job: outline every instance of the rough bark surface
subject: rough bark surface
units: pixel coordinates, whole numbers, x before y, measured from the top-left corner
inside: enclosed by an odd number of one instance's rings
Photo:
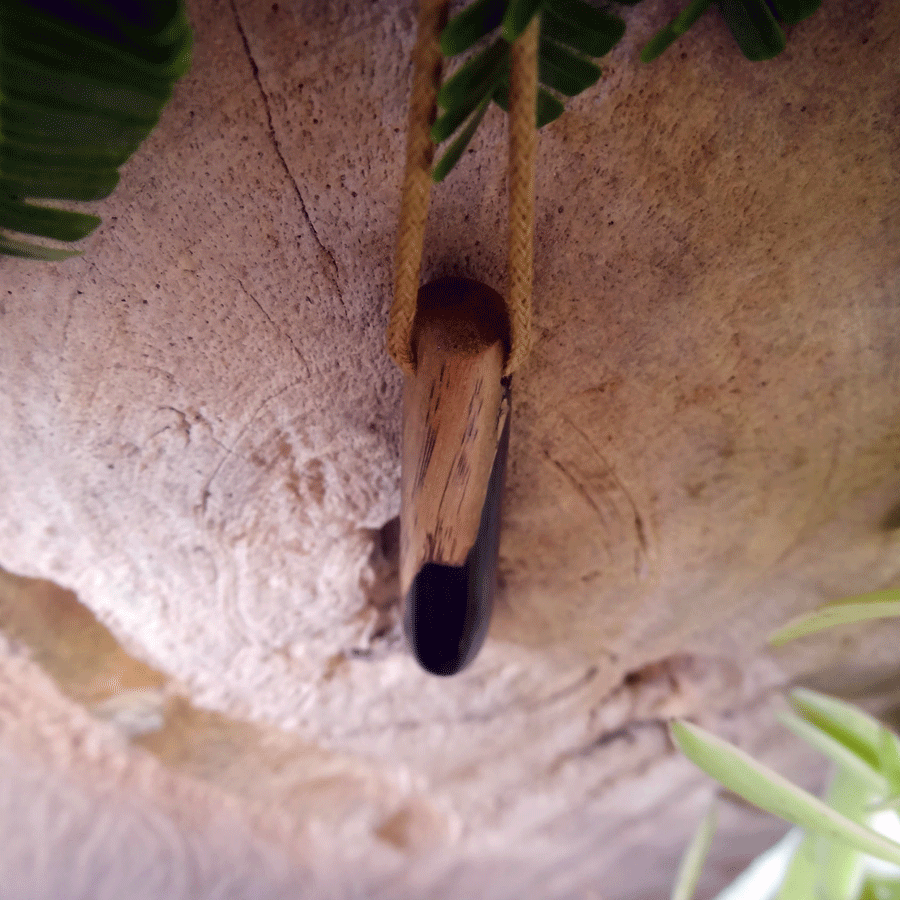
[[[744,61],[715,13],[650,67],[636,60],[643,41],[674,9],[650,0],[627,12],[629,33],[608,59],[603,80],[540,135],[533,356],[516,377],[499,604],[483,655],[458,679],[438,680],[420,673],[399,642],[395,591],[401,377],[383,351],[414,21],[412,3],[195,1],[196,62],[151,138],[128,167],[83,258],[52,266],[0,259],[0,566],[66,586],[3,577],[2,729],[3,827],[26,849],[11,858],[22,874],[67,864],[62,857],[27,860],[37,842],[68,847],[70,832],[41,833],[46,817],[113,817],[135,778],[147,788],[127,802],[162,818],[189,850],[151,851],[193,871],[166,896],[228,896],[216,879],[257,878],[255,896],[280,896],[313,879],[320,896],[661,898],[707,789],[667,745],[663,724],[670,715],[699,716],[808,780],[817,770],[769,721],[778,688],[800,677],[834,689],[890,676],[896,667],[896,625],[825,636],[770,654],[764,636],[789,616],[828,598],[896,583],[898,577],[900,262],[900,68],[894,4],[833,0],[791,33],[786,54],[764,65]],[[433,197],[424,276],[465,275],[504,288],[504,118],[494,109],[458,168]],[[122,858],[113,832],[86,842],[83,860]],[[44,770],[46,813],[22,814]],[[220,802],[251,824],[211,826]],[[82,734],[111,755],[88,766]],[[44,717],[54,720],[53,740],[40,738]],[[235,841],[233,869],[220,848]]]

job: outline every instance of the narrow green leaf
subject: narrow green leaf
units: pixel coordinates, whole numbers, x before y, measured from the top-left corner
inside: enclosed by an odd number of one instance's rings
[[[798,898],[816,898],[819,882],[819,851],[822,838],[814,832],[806,832],[801,843],[795,850],[778,892],[774,900],[798,900]]]
[[[694,0],[691,4],[683,10],[666,26],[654,35],[644,48],[640,57],[642,62],[649,63],[662,54],[665,50],[688,30],[709,8],[714,0]]]
[[[50,179],[65,179],[70,178],[77,180],[95,177],[106,180],[116,174],[115,167],[86,166],[70,165],[58,158],[46,157],[33,161],[23,154],[17,154],[13,148],[8,148],[4,145],[0,145],[0,176],[30,180],[38,180],[43,173]]]
[[[671,900],[692,900],[717,827],[718,817],[718,811],[714,799],[697,829],[681,861],[671,895]]]
[[[781,21],[789,25],[798,23],[814,13],[821,6],[821,0],[771,0],[771,4],[774,8],[776,14]]]
[[[879,738],[878,753],[881,773],[887,781],[893,795],[900,794],[900,738],[882,724]]]
[[[69,72],[87,76],[119,81],[137,90],[152,94],[162,100],[171,92],[172,80],[144,66],[133,58],[86,42],[82,44],[75,42],[68,46],[59,46],[59,40],[55,43],[41,32],[20,32],[13,35],[5,30],[5,44],[14,46],[20,54],[58,72]],[[4,27],[1,19],[0,27]]]
[[[448,138],[461,126],[483,101],[489,101],[503,78],[502,73],[494,76],[493,80],[487,82],[471,93],[468,103],[458,105],[450,109],[436,120],[431,129],[431,139],[436,144],[440,144]]]
[[[541,128],[558,118],[563,113],[565,108],[562,102],[543,88],[539,88],[536,105],[536,127]],[[508,81],[504,81],[499,84],[494,94],[493,99],[501,109],[508,113],[509,103],[509,86]]]
[[[71,251],[45,247],[16,240],[0,234],[0,254],[42,261],[58,261],[82,255],[81,251]]]
[[[100,217],[77,212],[44,207],[13,200],[0,198],[0,229],[6,229],[22,233],[64,241],[72,241],[82,239],[92,232],[101,222]]]
[[[563,103],[544,89],[539,89],[537,98],[536,121],[536,126],[539,129],[560,117],[565,110]]]
[[[117,63],[125,72],[140,71],[148,81],[163,79],[171,81],[183,74],[185,50],[189,57],[192,39],[189,27],[178,46],[166,50],[166,56],[172,58],[162,64],[146,59],[134,51],[134,47],[125,47],[56,17],[45,14],[26,4],[6,2],[0,5],[0,26],[4,33],[4,42],[30,53],[32,48],[51,54],[60,60],[84,66],[83,71],[106,70]]]
[[[900,811],[900,794],[893,794],[886,797],[882,800],[873,801],[868,808],[869,812],[873,813],[887,810]]]
[[[774,900],[855,900],[860,868],[864,855],[843,841],[832,840],[809,830],[795,852]],[[826,804],[854,822],[863,823],[866,817],[866,801],[870,795],[867,788],[854,776],[843,769],[838,769],[830,784],[825,797]]]
[[[611,50],[624,34],[625,28],[624,21],[614,16],[604,14],[605,26],[601,29],[586,28],[570,20],[561,18],[554,13],[546,11],[542,19],[542,32],[557,42],[564,44],[594,58],[603,56]]]
[[[817,831],[837,840],[845,841],[861,851],[893,863],[900,865],[900,845],[867,827],[853,822],[835,811],[822,801],[800,788],[732,745],[699,727],[683,721],[676,721],[670,726],[673,739],[685,755],[724,786],[752,804],[799,826]]]
[[[112,161],[120,156],[123,162],[138,148],[146,136],[144,129],[125,133],[109,133],[102,135],[85,130],[77,134],[49,133],[44,129],[27,121],[13,123],[8,115],[4,115],[1,103],[0,114],[3,121],[3,142],[0,146],[0,157],[10,148],[17,150],[33,150],[41,155],[53,156],[61,164],[70,156],[88,159],[103,157],[112,165],[119,165]]]
[[[12,197],[27,197],[41,199],[67,199],[85,201],[92,201],[102,199],[109,195],[118,183],[119,175],[117,171],[103,171],[99,172],[72,170],[58,170],[52,173],[42,170],[38,170],[29,175],[23,172],[12,174],[6,171],[0,174],[0,191]]]
[[[451,145],[433,170],[432,177],[434,182],[441,182],[457,163],[470,142],[482,120],[489,105],[490,97],[485,97],[471,116],[469,122]]]
[[[819,856],[819,889],[814,896],[844,900],[853,898],[858,888],[860,869],[865,856],[845,842],[820,837]],[[860,825],[867,826],[869,815],[868,806],[875,795],[868,784],[846,769],[837,769],[824,799],[827,805],[843,816]]]
[[[619,26],[621,20],[617,17],[582,0],[545,0],[545,7],[546,11],[573,27],[603,34],[614,32]]]
[[[159,72],[177,79],[181,73],[176,70],[186,42],[190,43],[189,25],[185,34],[186,18],[182,15],[177,16],[168,32],[168,39],[160,41],[161,32],[152,33],[147,30],[131,26],[119,14],[118,9],[111,6],[101,9],[96,5],[87,2],[71,3],[52,2],[49,10],[38,8],[44,4],[18,2],[14,0],[4,0],[5,20],[14,25],[27,21],[29,30],[46,29],[50,23],[56,23],[72,36],[96,40],[154,67]],[[119,4],[134,9],[137,4]]]
[[[509,46],[504,40],[497,40],[489,47],[468,61],[441,86],[437,99],[440,106],[447,110],[467,105],[473,94],[486,84],[490,83],[498,72],[502,71],[508,60]]]
[[[786,44],[785,36],[764,0],[718,0],[720,9],[731,31],[743,54],[752,61],[760,61],[773,58],[782,52]]]
[[[3,123],[4,134],[9,130],[17,135],[30,136],[32,142],[40,143],[47,139],[56,142],[68,141],[74,146],[93,146],[105,149],[124,149],[129,146],[137,146],[147,135],[151,129],[150,125],[142,123],[138,125],[128,120],[74,109],[55,109],[46,105],[32,104],[5,97],[0,104],[0,119]]]
[[[0,61],[0,82],[5,96],[17,96],[31,103],[49,103],[55,106],[91,110],[126,117],[137,123],[149,123],[147,127],[152,127],[169,96],[160,97],[135,89],[119,80],[93,78],[76,72],[59,70],[11,52],[4,46],[3,57]]]
[[[511,43],[518,38],[538,12],[542,4],[541,0],[509,0],[505,15],[503,19],[503,35],[505,40]]]
[[[867,760],[861,757],[850,748],[827,732],[810,723],[801,717],[787,713],[779,713],[778,718],[782,725],[834,762],[840,767],[852,772],[873,791],[883,794],[887,786],[886,780],[877,769],[872,767]]]
[[[540,44],[539,67],[539,80],[549,87],[567,96],[575,96],[595,84],[602,74],[600,68],[550,39],[543,37]]]
[[[883,618],[900,617],[900,589],[894,589],[877,591],[829,603],[807,614],[802,615],[790,621],[769,638],[769,642],[776,647],[800,637],[835,626]]]
[[[49,143],[28,143],[12,138],[8,130],[4,130],[3,141],[0,145],[0,169],[17,161],[36,166],[62,167],[79,169],[116,168],[124,162],[131,153],[127,149],[114,152],[73,147]]]
[[[874,876],[870,876],[864,883],[860,894],[858,900],[900,900],[900,880],[889,878]]]
[[[452,19],[443,30],[440,40],[441,50],[445,56],[450,57],[466,51],[501,24],[506,6],[506,0],[476,0]]]
[[[789,699],[796,712],[805,720],[831,736],[846,747],[874,770],[884,774],[881,768],[881,755],[885,732],[896,747],[898,739],[876,719],[854,705],[808,689],[799,688],[791,692]]]

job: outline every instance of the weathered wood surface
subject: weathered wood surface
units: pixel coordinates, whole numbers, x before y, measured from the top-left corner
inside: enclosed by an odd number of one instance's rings
[[[490,639],[473,667],[449,682],[422,674],[399,643],[391,520],[398,514],[402,378],[383,353],[414,17],[412,4],[196,2],[197,63],[142,153],[128,167],[84,258],[51,268],[0,260],[0,565],[74,589],[131,653],[231,724],[207,732],[196,757],[187,738],[155,747],[161,760],[246,802],[283,807],[295,836],[310,831],[317,874],[341,896],[357,888],[370,896],[422,895],[659,898],[701,799],[690,771],[670,755],[660,724],[668,714],[734,710],[729,732],[760,752],[778,753],[757,714],[778,684],[814,673],[826,687],[896,668],[896,630],[880,625],[768,655],[763,638],[774,625],[821,600],[897,581],[897,553],[900,240],[897,22],[893,3],[835,0],[792,32],[787,54],[768,65],[743,62],[715,13],[650,68],[636,61],[642,41],[673,12],[672,3],[650,0],[627,12],[630,33],[605,64],[605,79],[540,136],[537,192],[536,351],[517,377],[499,597]],[[424,279],[454,273],[502,287],[505,267],[505,143],[500,112],[492,111],[466,159],[434,196]],[[311,785],[281,755],[241,754],[245,722],[281,730],[320,755]],[[625,676],[664,660],[655,677]],[[122,767],[138,752],[121,743]]]
[[[401,498],[400,596],[405,597],[417,572],[425,561],[462,567],[476,540],[495,455],[509,409],[503,409],[504,389],[501,383],[507,350],[502,322],[498,320],[496,306],[503,301],[476,283],[455,279],[426,286],[420,294],[420,309],[415,328],[416,374],[406,376],[404,393]],[[493,302],[495,310],[484,307]]]

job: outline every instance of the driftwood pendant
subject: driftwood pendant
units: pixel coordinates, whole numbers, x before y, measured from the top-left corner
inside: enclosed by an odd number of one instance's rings
[[[449,278],[427,284],[420,290],[413,339],[417,372],[407,376],[404,391],[400,579],[404,606],[404,626],[410,646],[422,667],[435,675],[452,675],[464,668],[476,655],[486,636],[493,604],[500,533],[500,512],[509,436],[510,380],[503,377],[508,329],[501,296],[484,285],[467,279]]]

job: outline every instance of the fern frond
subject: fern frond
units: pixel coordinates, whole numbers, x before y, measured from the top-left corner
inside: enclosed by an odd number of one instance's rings
[[[779,23],[793,25],[813,14],[821,4],[821,0],[717,0],[719,8],[743,54],[750,60],[757,61],[769,59],[781,53],[786,43],[786,37]],[[655,59],[694,24],[712,4],[713,0],[693,0],[675,19],[654,35],[642,51],[641,60],[646,63]]]
[[[487,48],[478,52],[444,83],[439,92],[438,101],[443,111],[432,128],[432,139],[438,144],[457,135],[432,172],[434,181],[441,181],[459,160],[481,121],[491,100],[507,111],[509,92],[509,54],[511,43],[528,25],[536,14],[541,16],[538,71],[539,87],[536,108],[536,124],[539,129],[560,116],[565,109],[560,96],[575,96],[595,84],[601,76],[601,70],[593,61],[609,52],[624,34],[625,26],[622,20],[581,0],[476,0],[450,21],[440,36],[444,56],[453,56],[467,51],[499,31]],[[639,0],[621,0],[630,6]]]
[[[79,252],[44,247],[15,237],[8,232],[63,241],[80,240],[101,223],[96,216],[27,203],[28,198],[85,201],[105,198],[118,184],[118,167],[130,157],[155,126],[177,80],[189,69],[193,37],[182,0],[143,0],[126,4],[95,0],[1,0],[0,5],[0,253],[43,260],[67,258]]]

